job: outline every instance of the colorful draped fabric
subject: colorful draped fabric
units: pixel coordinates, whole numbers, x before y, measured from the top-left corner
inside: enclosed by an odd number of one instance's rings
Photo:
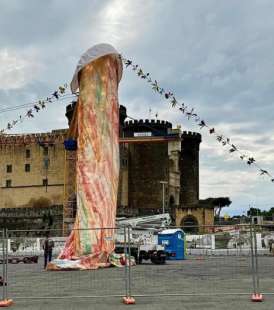
[[[72,125],[77,128],[77,156],[76,169],[77,203],[77,214],[74,228],[67,241],[64,249],[57,260],[48,265],[48,269],[92,269],[109,265],[109,257],[115,248],[114,238],[118,184],[119,176],[119,117],[118,96],[119,72],[121,72],[121,62],[118,55],[110,54],[96,59],[84,66],[79,73],[79,99],[77,105],[77,114]]]

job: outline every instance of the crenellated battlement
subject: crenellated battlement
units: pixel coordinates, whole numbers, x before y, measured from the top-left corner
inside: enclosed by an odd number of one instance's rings
[[[51,132],[44,133],[26,134],[10,134],[12,135],[6,134],[0,135],[0,145],[26,145],[35,143],[40,144],[54,144],[63,143],[66,137],[67,131],[67,129],[64,129],[60,130],[54,130]]]
[[[147,132],[151,132],[151,135],[156,136],[162,136],[167,135],[168,131],[168,130],[172,128],[172,124],[170,122],[162,120],[158,120],[150,119],[152,120],[146,119],[142,119],[138,120],[134,120],[126,121],[124,124],[123,128],[123,132],[125,137],[130,137],[134,136],[135,133]]]
[[[197,140],[197,142],[201,142],[202,141],[202,137],[200,133],[196,132],[188,131],[183,131],[181,135],[182,139],[187,138],[185,139],[190,139]]]
[[[131,127],[147,125],[154,127],[153,126],[157,125],[158,128],[159,124],[162,128],[172,128],[172,124],[170,122],[162,120],[158,120],[150,119],[152,120],[146,119],[142,119],[138,120],[134,120],[126,121],[124,124],[125,127]]]

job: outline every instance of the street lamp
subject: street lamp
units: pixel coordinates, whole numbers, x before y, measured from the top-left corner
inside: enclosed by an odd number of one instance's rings
[[[160,181],[160,184],[162,184],[162,196],[163,194],[162,199],[162,212],[164,215],[165,211],[165,185],[169,184],[168,183],[167,181]]]

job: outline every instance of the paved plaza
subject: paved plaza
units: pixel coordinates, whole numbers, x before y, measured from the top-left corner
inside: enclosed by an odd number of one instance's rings
[[[193,256],[183,261],[169,262],[165,265],[153,265],[149,263],[131,267],[132,295],[136,295],[136,305],[127,306],[122,304],[121,297],[125,295],[125,268],[110,268],[91,271],[69,271],[51,272],[43,271],[41,257],[38,264],[9,264],[9,297],[15,300],[14,309],[56,309],[60,310],[79,309],[123,309],[127,307],[135,309],[235,309],[273,309],[274,296],[266,295],[264,303],[256,304],[250,302],[250,297],[252,290],[252,283],[250,258],[246,256],[238,256],[198,257]],[[261,291],[268,293],[274,293],[274,256],[259,257]],[[174,294],[174,296],[165,296],[165,294]]]
[[[252,310],[273,310],[274,297],[270,297],[262,303],[251,303],[246,296],[239,296],[237,297],[233,296],[231,297],[226,297],[218,298],[212,297],[208,298],[202,297],[179,297],[165,298],[161,297],[157,298],[136,298],[136,305],[123,305],[120,301],[116,299],[92,300],[88,299],[74,300],[41,301],[18,301],[11,309],[30,310],[86,310],[90,309],[103,310],[109,309],[122,310],[129,308],[133,310],[213,310],[243,310],[247,309]]]

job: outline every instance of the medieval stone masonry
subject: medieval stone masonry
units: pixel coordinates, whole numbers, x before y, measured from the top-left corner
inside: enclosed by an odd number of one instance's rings
[[[172,129],[172,124],[166,121],[152,120],[125,121],[126,115],[126,108],[120,105],[120,169],[118,203],[118,216],[139,216],[155,214],[163,212],[163,198],[165,211],[170,213],[176,225],[180,226],[213,224],[214,218],[214,210],[199,206],[199,147],[202,136],[198,133],[182,131],[178,128]],[[64,142],[67,138],[67,130],[54,130],[48,133],[17,135],[0,135],[0,197],[0,209],[25,208],[38,208],[41,215],[41,208],[49,209],[55,206],[63,208],[63,222],[59,220],[60,226],[72,224],[76,213],[75,176],[75,151],[65,150]],[[75,104],[68,106],[66,116],[70,122],[75,108]],[[165,183],[163,195],[163,182]],[[19,221],[14,221],[19,225]]]
[[[1,183],[0,194],[1,198],[0,203],[0,208],[37,207],[47,207],[53,205],[63,205],[64,169],[64,148],[63,143],[65,136],[66,130],[56,130],[49,133],[18,135],[2,135],[0,138],[0,185]]]

